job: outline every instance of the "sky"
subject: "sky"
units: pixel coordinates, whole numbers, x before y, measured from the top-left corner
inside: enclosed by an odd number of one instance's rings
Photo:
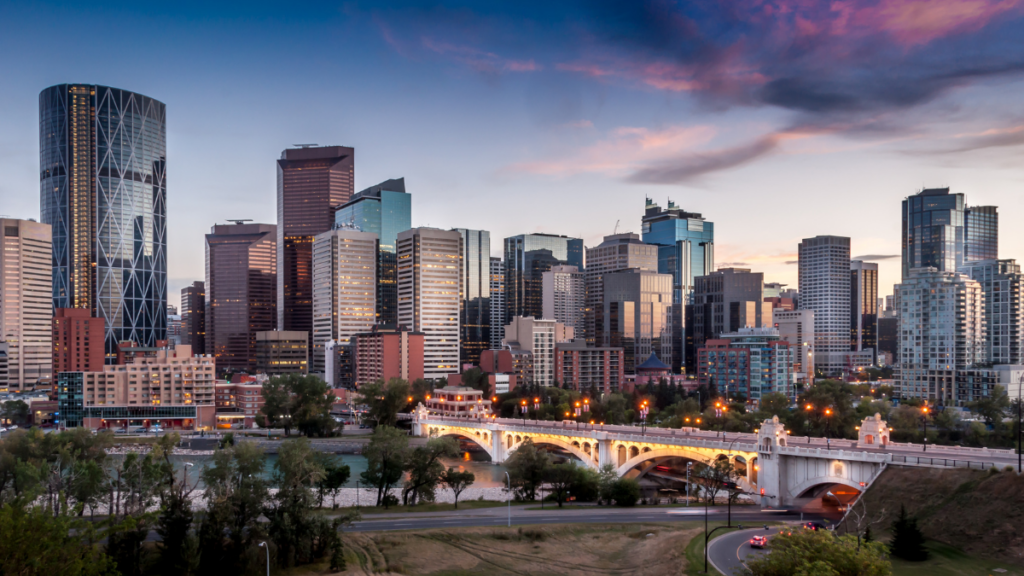
[[[965,194],[969,205],[998,205],[1001,217],[1000,258],[1024,258],[1024,161],[1024,0],[761,1],[705,2],[567,0],[556,2],[393,2],[216,3],[178,2],[0,2],[0,215],[39,218],[38,93],[54,83],[87,83],[113,86],[152,96],[168,105],[168,302],[178,304],[180,288],[204,277],[204,233],[231,218],[276,223],[276,160],[287,146],[310,143],[354,146],[356,190],[402,176],[413,199],[413,226],[490,230],[492,254],[500,255],[503,237],[538,231],[583,238],[590,247],[612,232],[639,231],[646,197],[664,206],[668,200],[715,223],[716,264],[763,271],[766,280],[797,286],[796,250],[801,239],[818,235],[850,236],[853,256],[879,262],[881,295],[899,281],[900,201],[924,187],[947,187]]]

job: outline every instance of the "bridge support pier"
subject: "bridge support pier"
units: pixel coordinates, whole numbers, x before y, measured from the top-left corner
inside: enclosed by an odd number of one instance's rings
[[[607,438],[598,438],[598,469],[603,468],[607,463],[617,467],[618,463],[615,458],[612,447],[612,441]]]

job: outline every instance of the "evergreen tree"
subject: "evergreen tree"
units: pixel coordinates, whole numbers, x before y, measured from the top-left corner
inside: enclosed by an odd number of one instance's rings
[[[909,561],[917,562],[927,560],[928,552],[924,545],[925,538],[918,526],[916,518],[909,517],[904,506],[902,504],[899,516],[893,523],[891,531],[893,536],[889,546],[892,555]]]

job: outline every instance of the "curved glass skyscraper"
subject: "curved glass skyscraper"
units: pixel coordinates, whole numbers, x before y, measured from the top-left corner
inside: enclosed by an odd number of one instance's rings
[[[86,308],[105,321],[105,350],[108,363],[113,362],[119,341],[130,340],[149,347],[166,338],[166,108],[163,103],[145,96],[120,89],[96,85],[64,84],[47,88],[40,93],[40,197],[42,221],[53,226],[53,303],[55,308]]]

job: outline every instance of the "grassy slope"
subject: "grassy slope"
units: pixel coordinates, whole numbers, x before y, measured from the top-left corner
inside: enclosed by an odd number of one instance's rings
[[[1024,477],[1012,472],[998,472],[889,467],[863,497],[871,521],[881,517],[880,521],[872,525],[872,531],[876,538],[883,540],[889,539],[888,530],[903,504],[909,513],[918,517],[920,526],[926,537],[979,558],[993,558],[1018,566],[1024,565],[1024,530],[1019,529],[1024,523]]]

